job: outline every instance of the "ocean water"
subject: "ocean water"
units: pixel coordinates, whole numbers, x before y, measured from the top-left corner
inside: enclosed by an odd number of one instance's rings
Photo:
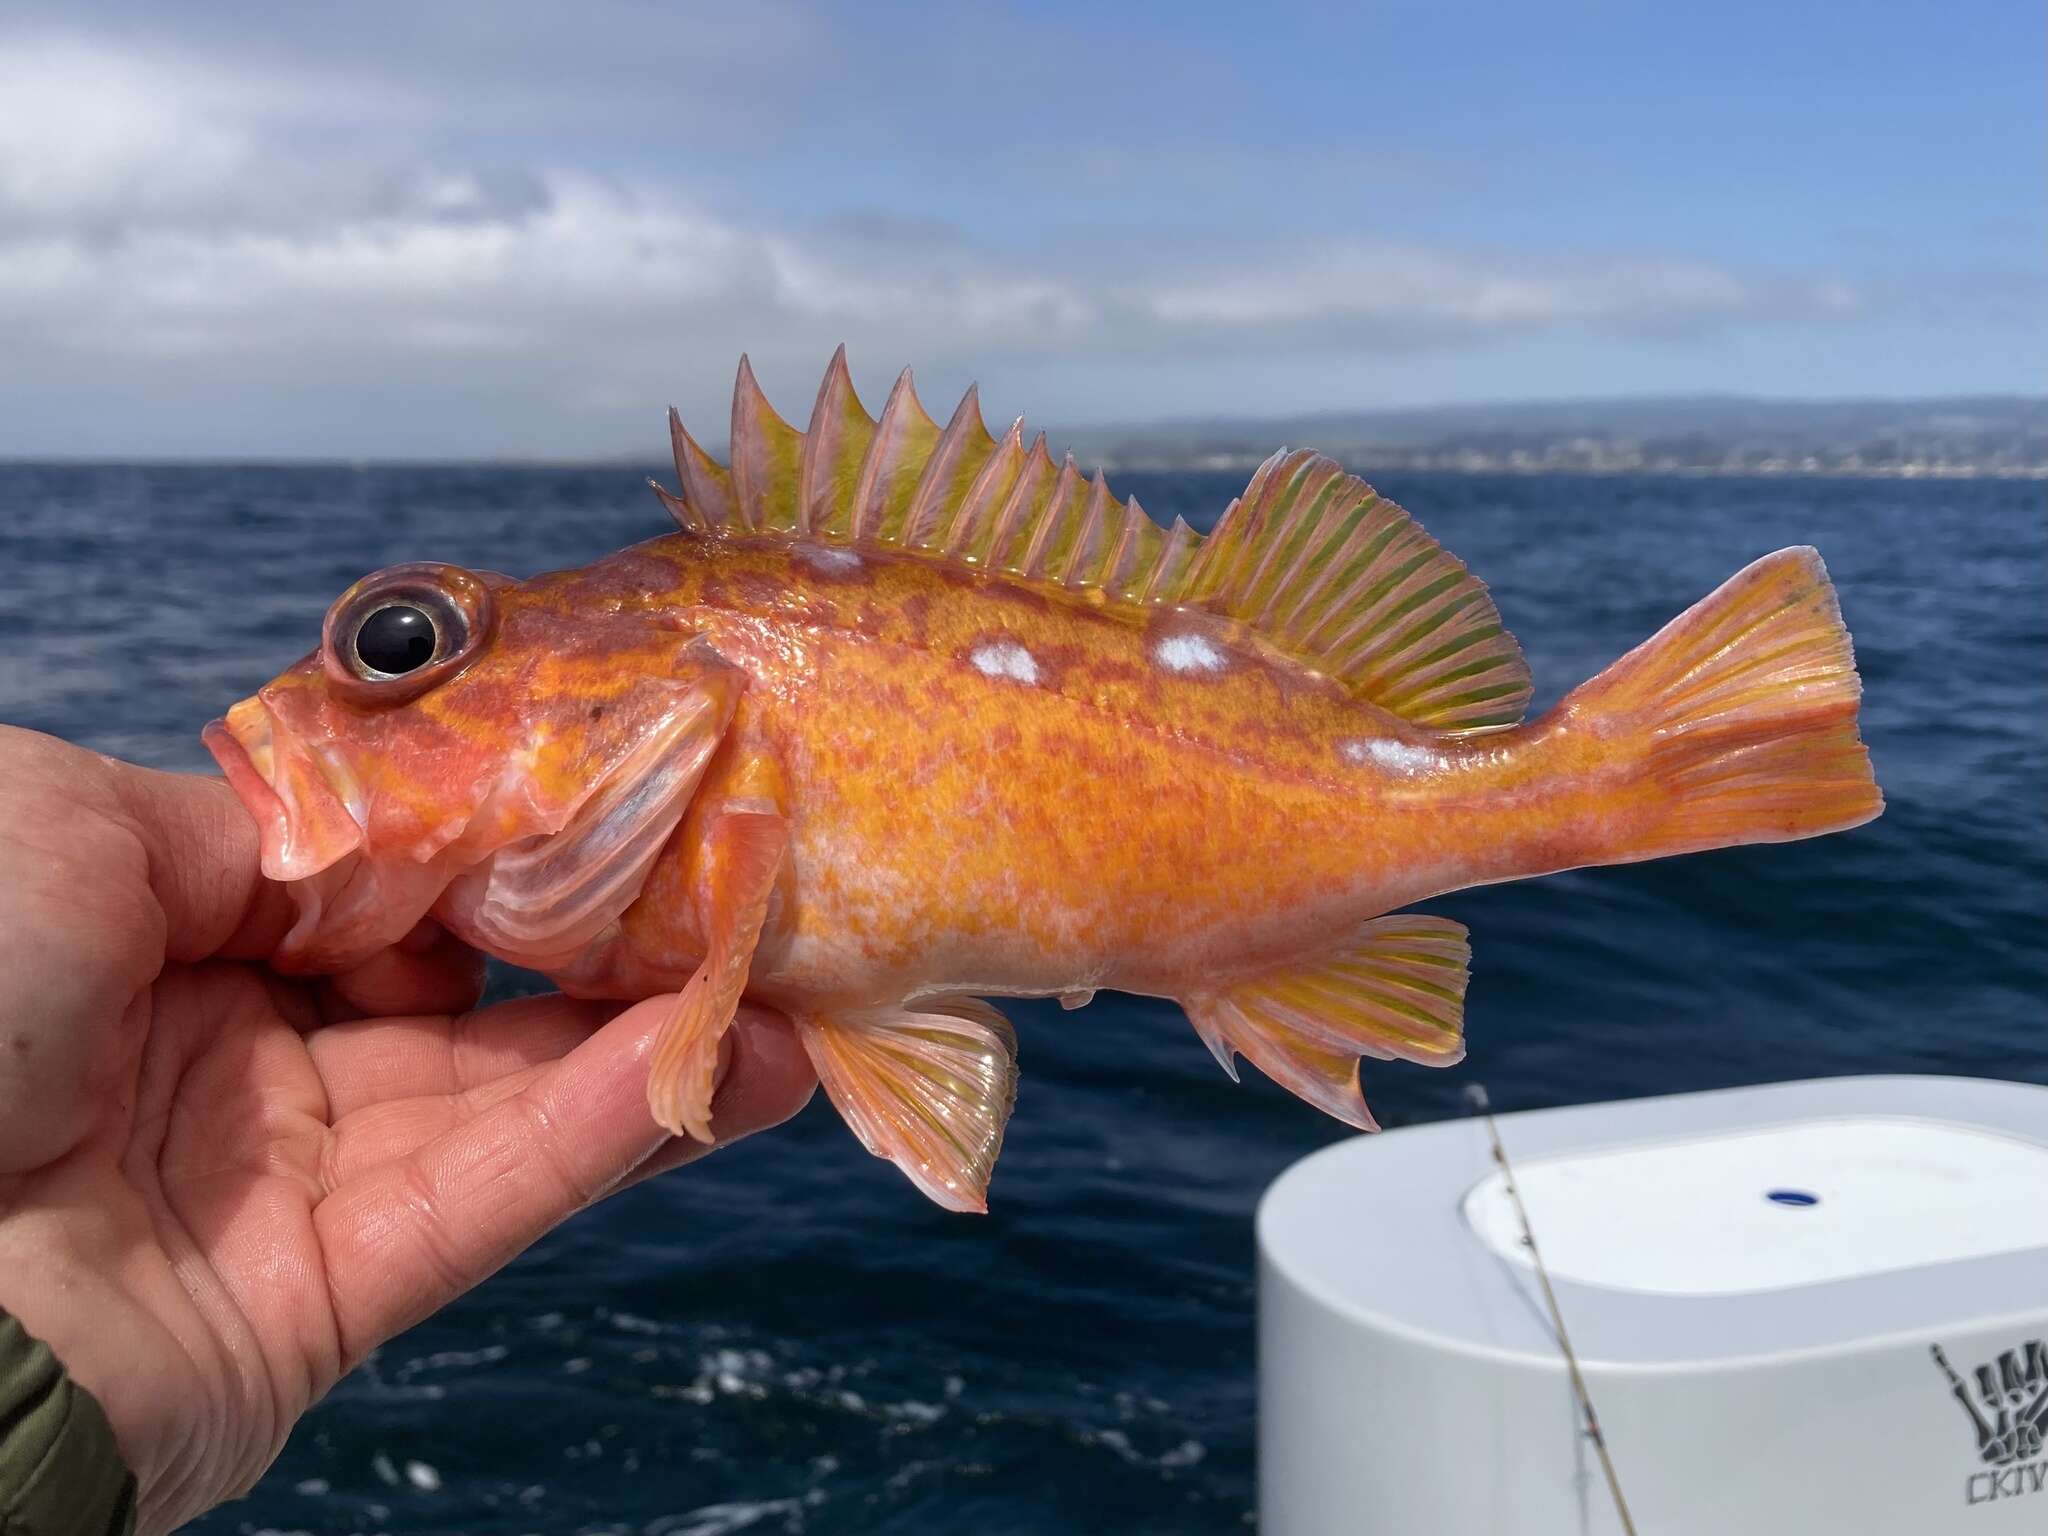
[[[195,1527],[214,1536],[271,1531],[711,1536],[727,1532],[1220,1532],[1245,1528],[1254,1511],[1252,1208],[1288,1163],[1346,1133],[1248,1072],[1233,1088],[1170,1006],[1106,995],[1083,1013],[1016,1005],[1025,1079],[986,1219],[947,1217],[857,1147],[820,1097],[799,1121],[587,1213],[446,1313],[389,1344],[309,1415],[256,1493]],[[1890,808],[1877,824],[1833,838],[1490,888],[1434,902],[1474,931],[1468,1062],[1451,1072],[1367,1063],[1367,1096],[1387,1126],[1451,1117],[1476,1079],[1505,1110],[1845,1072],[1936,1072],[2048,1080],[2048,562],[2039,486],[1993,483],[1408,476],[1382,482],[1488,582],[1530,657],[1543,707],[1755,556],[1792,542],[1820,545],[1837,581],[1866,682],[1865,731]],[[0,717],[157,766],[206,770],[199,726],[311,646],[330,597],[365,571],[403,559],[438,558],[520,574],[582,561],[664,530],[662,512],[629,468],[0,466]],[[1124,476],[1155,514],[1209,524],[1237,476]]]

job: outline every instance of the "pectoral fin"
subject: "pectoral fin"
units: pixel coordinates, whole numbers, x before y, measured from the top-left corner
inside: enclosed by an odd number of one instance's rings
[[[987,1188],[1015,1096],[1017,1080],[1015,1035],[1001,1014],[976,998],[927,998],[916,1005],[797,1016],[798,1030],[825,1090],[859,1140],[874,1155],[893,1161],[926,1195],[949,1210],[985,1213]]]
[[[647,1088],[653,1118],[671,1132],[711,1143],[710,1110],[720,1043],[735,1014],[788,847],[788,827],[779,810],[723,799],[700,817],[693,813],[696,898],[706,938],[706,957],[680,994],[675,1008],[656,1039]]]
[[[1358,1058],[1401,1059],[1442,1067],[1463,1058],[1461,1023],[1469,960],[1467,929],[1452,920],[1411,914],[1382,917],[1366,924],[1349,944],[1330,956],[1257,974],[1218,992],[1188,997],[1183,1003],[1200,1036],[1234,1080],[1234,1055],[1245,1055],[1269,1077],[1318,1108],[1363,1130],[1377,1129],[1359,1088]]]
[[[434,913],[475,947],[537,969],[549,969],[580,952],[636,899],[658,854],[683,817],[732,716],[742,683],[732,670],[713,666],[688,681],[650,686],[634,706],[646,719],[638,740],[560,829],[505,848],[450,884]]]

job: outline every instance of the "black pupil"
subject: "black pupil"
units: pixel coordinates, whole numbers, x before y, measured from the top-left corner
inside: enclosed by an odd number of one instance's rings
[[[391,605],[378,610],[365,619],[358,631],[355,644],[358,655],[368,668],[390,675],[404,674],[427,664],[435,654],[436,640],[432,619],[419,608],[407,605]]]

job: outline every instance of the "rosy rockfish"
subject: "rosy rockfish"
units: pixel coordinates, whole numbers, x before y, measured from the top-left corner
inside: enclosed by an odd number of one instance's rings
[[[1014,426],[993,439],[971,390],[943,430],[921,408],[905,372],[875,421],[857,399],[841,353],[801,433],[774,414],[742,360],[723,468],[670,417],[678,491],[656,490],[681,529],[582,568],[522,580],[423,562],[374,573],[335,600],[316,651],[207,728],[206,740],[261,829],[263,870],[295,893],[298,915],[279,962],[313,972],[355,963],[430,915],[466,942],[590,997],[679,995],[652,1056],[650,1110],[670,1130],[705,1138],[719,1042],[744,994],[791,1016],[828,1094],[862,1142],[948,1208],[981,1210],[1017,1082],[1014,1033],[986,997],[1050,995],[1078,1007],[1099,987],[1174,999],[1228,1072],[1240,1055],[1317,1108],[1370,1129],[1357,1071],[1361,1055],[1445,1066],[1460,1059],[1469,946],[1460,923],[1397,909],[1456,888],[1574,868],[1834,832],[1872,819],[1883,804],[1857,731],[1859,683],[1833,591],[1816,551],[1795,547],[1761,558],[1533,722],[1528,672],[1485,587],[1402,510],[1324,456],[1281,451],[1262,465],[1205,539],[1179,521],[1165,529]]]

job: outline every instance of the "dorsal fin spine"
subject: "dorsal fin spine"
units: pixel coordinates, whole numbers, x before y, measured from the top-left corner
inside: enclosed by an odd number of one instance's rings
[[[742,356],[734,393],[730,451],[737,525],[749,531],[792,531],[797,528],[804,436],[777,414],[761,390],[747,357]]]
[[[730,487],[728,473],[707,455],[685,429],[677,412],[672,406],[669,413],[672,448],[680,495],[694,518],[693,531],[711,531],[726,528],[730,523]]]
[[[944,553],[976,567],[988,566],[1000,529],[1000,515],[1025,467],[1021,416],[1015,420],[981,468],[955,514],[941,547]]]
[[[691,508],[684,502],[656,480],[650,479],[649,483],[666,511],[684,532],[696,533],[702,531]]]
[[[1073,522],[1071,536],[1063,541],[1064,546],[1048,563],[1048,575],[1053,579],[1078,588],[1097,586],[1105,550],[1110,499],[1105,479],[1099,467],[1090,480],[1082,514]]]
[[[1126,601],[1136,599],[1149,578],[1165,542],[1165,533],[1145,512],[1136,498],[1132,497],[1125,505],[1122,530],[1105,564],[1102,586]]]
[[[910,370],[906,368],[897,380],[886,403],[857,481],[851,536],[882,544],[899,543],[904,516],[921,474],[922,466],[940,432],[916,397]]]
[[[906,514],[902,542],[909,548],[932,553],[945,548],[953,520],[988,458],[995,453],[997,445],[988,433],[979,411],[978,388],[971,384],[927,460]]]
[[[1015,482],[999,512],[990,539],[987,561],[989,568],[1012,574],[1021,573],[1038,510],[1048,498],[1058,474],[1047,450],[1045,433],[1039,432],[1027,452]]]
[[[835,353],[816,400],[804,440],[799,476],[797,531],[843,536],[848,532],[860,468],[876,428],[854,390],[842,345]]]
[[[1183,518],[1177,516],[1166,534],[1142,590],[1141,600],[1151,605],[1165,605],[1179,602],[1186,594],[1189,574],[1200,545],[1200,537]]]
[[[1051,487],[1045,505],[1033,514],[1029,541],[1019,561],[1018,573],[1028,577],[1044,577],[1047,573],[1048,547],[1059,533],[1071,530],[1062,526],[1071,523],[1066,514],[1073,501],[1081,476],[1070,452],[1065,458]]]

